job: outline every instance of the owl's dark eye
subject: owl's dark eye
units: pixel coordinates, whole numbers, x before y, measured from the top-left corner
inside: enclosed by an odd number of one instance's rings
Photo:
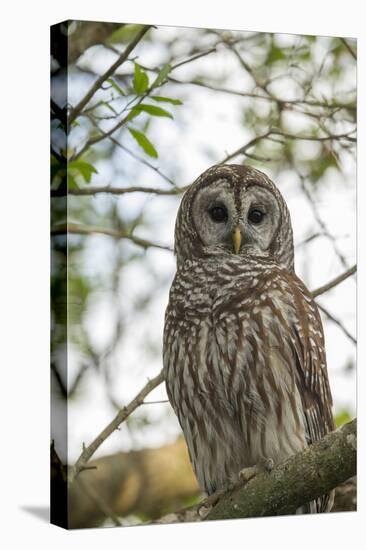
[[[251,223],[255,224],[259,224],[262,222],[265,215],[266,214],[257,208],[252,208],[254,209],[251,209],[248,215],[248,219]]]
[[[227,209],[223,206],[215,206],[211,208],[210,207],[209,214],[210,216],[213,221],[217,223],[222,223],[227,221],[228,217]]]

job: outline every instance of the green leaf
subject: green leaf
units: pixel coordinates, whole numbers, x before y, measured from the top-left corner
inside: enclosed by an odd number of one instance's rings
[[[69,173],[67,179],[68,189],[73,190],[73,189],[77,189],[79,188],[73,175]]]
[[[70,171],[78,172],[83,178],[86,183],[90,183],[91,179],[93,173],[98,173],[94,166],[89,163],[88,163],[84,161],[76,160],[72,162],[71,162],[68,167],[68,178],[73,177],[72,174],[70,176]]]
[[[129,119],[133,118],[142,112],[145,112],[153,116],[156,116],[172,118],[174,117],[167,111],[166,110],[156,106],[147,104],[139,104],[132,108],[129,115]]]
[[[110,35],[107,39],[107,43],[109,44],[122,43],[126,43],[130,42],[143,27],[145,25],[139,24],[123,24]]]
[[[172,66],[169,64],[165,64],[167,65],[164,65],[158,74],[154,82],[153,82],[151,87],[154,88],[160,86],[164,81],[168,75],[171,70],[172,70]]]
[[[276,46],[272,46],[267,57],[266,64],[267,64],[271,65],[272,63],[286,59],[286,56],[282,48],[280,48]]]
[[[115,81],[111,78],[110,78],[106,80],[108,81],[107,82],[111,84],[111,85],[121,96],[125,96],[126,95],[125,93]]]
[[[147,139],[146,135],[139,131],[133,128],[129,127],[128,129],[131,134],[138,144],[144,151],[149,156],[154,158],[158,158],[158,154],[155,148],[148,138]]]
[[[182,105],[183,103],[181,100],[177,99],[170,98],[159,96],[148,96],[153,100],[159,102],[166,102],[175,105]]]
[[[147,73],[141,69],[140,64],[139,66],[136,62],[134,65],[134,74],[133,87],[136,94],[141,95],[146,91],[149,85],[149,78]]]

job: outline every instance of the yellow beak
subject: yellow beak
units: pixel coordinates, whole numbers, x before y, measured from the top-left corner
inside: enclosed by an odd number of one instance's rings
[[[237,226],[234,231],[232,236],[233,240],[233,245],[235,254],[239,254],[242,237],[241,232],[239,226]]]

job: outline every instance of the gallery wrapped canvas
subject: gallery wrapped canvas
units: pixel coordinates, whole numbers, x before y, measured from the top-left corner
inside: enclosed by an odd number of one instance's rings
[[[355,221],[356,203],[356,40],[352,38],[255,32],[251,30],[192,28],[71,20],[51,26],[51,523],[67,528],[76,528],[186,522],[356,510],[356,257]]]

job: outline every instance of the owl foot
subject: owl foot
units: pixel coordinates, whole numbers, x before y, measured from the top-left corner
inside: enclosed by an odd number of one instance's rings
[[[262,458],[256,465],[249,467],[240,470],[238,476],[240,481],[246,483],[251,479],[255,477],[257,474],[265,472],[269,473],[274,467],[274,462],[272,458]]]
[[[208,513],[217,503],[221,498],[239,487],[243,487],[250,479],[254,478],[257,474],[266,472],[268,473],[274,468],[274,461],[270,458],[265,458],[261,460],[256,465],[242,469],[238,475],[238,481],[229,483],[228,485],[223,488],[216,491],[200,502],[197,507],[197,513],[201,518],[205,517]]]
[[[231,483],[223,488],[216,491],[207,497],[198,504],[197,509],[198,514],[201,518],[205,517],[208,513],[217,503],[223,496],[231,492],[237,485],[237,483]]]

